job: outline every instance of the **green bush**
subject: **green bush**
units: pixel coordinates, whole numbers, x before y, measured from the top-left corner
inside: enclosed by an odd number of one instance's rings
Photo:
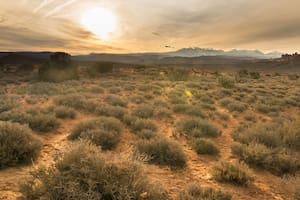
[[[208,187],[209,188],[203,188],[198,185],[194,183],[188,186],[186,190],[180,192],[179,197],[178,199],[181,200],[231,200],[232,198],[232,196],[228,193],[223,191]]]
[[[55,115],[57,118],[64,119],[75,119],[76,117],[76,113],[74,109],[63,106],[62,106],[55,108]]]
[[[298,116],[298,118],[290,120],[291,121],[286,120],[284,121],[277,131],[279,132],[282,138],[281,142],[282,142],[284,146],[288,148],[299,152],[300,150],[300,119]]]
[[[168,200],[167,192],[158,184],[151,182],[143,172],[141,166],[137,161],[125,158],[120,156],[115,158],[109,157],[101,153],[97,147],[86,142],[74,143],[70,150],[57,159],[56,164],[48,168],[39,169],[32,173],[32,177],[21,185],[20,190],[22,195],[21,200],[31,200],[48,199],[67,200],[82,199],[97,200],[101,199],[106,200],[139,200],[143,199],[152,200]]]
[[[250,72],[249,74],[252,79],[259,79],[260,77],[260,73],[258,72]]]
[[[102,94],[106,91],[101,87],[96,86],[89,88],[89,90],[88,91],[95,94]]]
[[[241,163],[233,163],[222,161],[218,163],[213,167],[213,175],[216,180],[222,182],[226,182],[238,185],[247,186],[254,181],[254,177],[253,177],[252,173],[246,165]]]
[[[237,101],[236,101],[229,99],[224,99],[220,101],[220,105],[225,108],[231,112],[235,111],[238,112],[244,112],[247,108],[248,107],[244,104]]]
[[[28,124],[31,129],[38,132],[42,133],[47,132],[54,130],[59,127],[60,124],[52,112],[51,107],[45,109],[41,109],[37,107],[34,107],[26,111],[26,113],[18,111],[16,109],[0,113],[0,120],[4,121],[8,121],[15,122],[22,124]]]
[[[160,119],[168,119],[172,118],[172,114],[173,114],[169,109],[165,108],[161,108],[157,110],[155,114],[155,116],[159,118]]]
[[[50,56],[50,61],[41,66],[39,70],[39,79],[43,81],[56,82],[61,82],[61,81],[77,79],[79,78],[77,70],[77,67],[72,64],[71,59],[71,55],[67,54],[68,53],[57,52]]]
[[[249,144],[255,142],[259,142],[257,143],[263,144],[268,147],[274,148],[280,146],[282,141],[282,138],[280,134],[276,129],[275,127],[271,125],[261,124],[257,124],[252,127],[251,127],[240,133],[237,133],[233,134],[234,139],[244,144]]]
[[[173,110],[176,113],[184,114],[190,116],[205,118],[207,117],[204,113],[201,107],[201,106],[192,105],[184,104],[176,104],[178,105],[174,105]]]
[[[0,113],[6,111],[8,111],[18,106],[19,104],[18,98],[16,97],[9,96],[5,95],[0,95]]]
[[[272,112],[276,112],[275,113],[279,111],[280,110],[278,106],[274,105],[272,105],[260,104],[256,106],[256,110],[261,113],[268,114]]]
[[[154,112],[154,108],[152,106],[144,104],[140,105],[139,105],[133,109],[133,115],[141,118],[149,118],[153,116]]]
[[[289,80],[298,80],[300,76],[297,74],[289,74],[288,77]]]
[[[87,72],[89,76],[94,77],[98,75],[99,74],[103,74],[112,72],[114,68],[114,64],[110,62],[99,62],[92,65],[93,66],[88,67]]]
[[[152,121],[147,119],[138,119],[134,121],[130,126],[131,127],[133,131],[137,132],[139,131],[146,130],[157,131],[157,129],[158,129],[156,124]]]
[[[183,68],[174,68],[170,70],[169,70],[166,75],[169,80],[172,81],[185,81],[189,80],[189,79],[191,75],[191,71],[189,69]]]
[[[184,134],[189,137],[201,138],[202,137],[216,137],[220,136],[221,133],[220,132],[216,127],[212,125],[200,118],[185,118],[183,119],[177,123],[177,131],[180,133]]]
[[[101,117],[99,118],[90,120],[82,122],[76,125],[73,129],[71,133],[68,137],[69,139],[74,140],[79,138],[86,139],[90,140],[93,144],[95,144],[99,146],[104,150],[111,150],[115,148],[119,142],[120,140],[120,135],[122,130],[122,126],[119,120],[109,117]]]
[[[252,166],[268,170],[274,174],[279,175],[287,174],[296,172],[300,167],[299,159],[293,155],[289,154],[285,151],[271,149],[262,144],[254,143],[250,143],[249,145],[245,145],[238,143],[234,143],[232,146],[232,150],[233,154],[237,156],[241,160]]]
[[[102,104],[98,104],[100,105],[97,105],[94,111],[91,111],[94,113],[98,115],[98,116],[102,116],[113,117],[117,118],[121,120],[123,119],[123,116],[127,114],[127,109],[124,108],[119,106],[113,106]]]
[[[136,133],[136,134],[139,138],[148,140],[152,139],[156,137],[159,137],[159,134],[158,133],[151,130],[145,129],[142,130],[137,132]]]
[[[222,76],[218,78],[218,81],[219,85],[225,88],[229,88],[228,89],[236,87],[235,86],[235,82],[234,78],[232,78],[228,76]]]
[[[29,163],[36,158],[42,146],[41,141],[37,137],[33,135],[32,131],[27,127],[16,123],[4,122],[0,122],[0,168],[12,166],[19,164],[24,164]]]
[[[42,133],[48,132],[54,130],[58,128],[60,124],[56,117],[54,115],[50,114],[37,113],[30,116],[29,115],[28,121],[29,127],[33,130]]]
[[[137,104],[145,103],[146,101],[145,97],[140,95],[134,95],[134,96],[129,99],[134,103]]]
[[[0,114],[0,120],[3,121],[7,121],[14,122],[22,124],[26,124],[28,121],[28,119],[29,115],[23,112],[19,112],[21,111],[18,109],[13,109],[8,111],[2,112]]]
[[[125,101],[118,96],[116,95],[108,95],[105,99],[106,102],[111,105],[115,106],[126,107],[128,103],[128,102]]]
[[[191,140],[192,145],[193,149],[198,153],[196,154],[204,154],[213,155],[217,155],[219,152],[218,148],[214,145],[211,141],[203,139],[197,139],[199,138]]]
[[[148,156],[150,162],[156,164],[164,166],[168,166],[178,168],[176,167],[181,168],[185,167],[186,163],[186,157],[184,153],[183,152],[182,148],[177,142],[161,137],[160,138],[156,138],[149,140],[143,140],[138,142],[137,147],[139,152]]]
[[[139,119],[137,117],[127,114],[125,114],[122,119],[121,119],[123,123],[130,127],[134,125],[134,123]]]

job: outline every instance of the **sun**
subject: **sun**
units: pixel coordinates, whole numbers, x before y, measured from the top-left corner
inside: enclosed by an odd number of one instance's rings
[[[82,25],[87,29],[102,39],[108,40],[116,31],[117,27],[117,18],[114,14],[113,12],[108,9],[98,7],[96,8],[90,8],[85,10],[82,14],[80,20]]]

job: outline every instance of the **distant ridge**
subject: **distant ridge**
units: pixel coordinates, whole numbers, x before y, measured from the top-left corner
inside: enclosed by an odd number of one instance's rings
[[[266,54],[258,50],[239,50],[235,49],[228,51],[220,50],[205,48],[200,48],[196,47],[194,48],[186,48],[180,49],[176,51],[165,53],[166,56],[175,57],[189,57],[210,56],[222,56],[239,57],[243,57],[254,58],[263,59],[278,58],[285,53],[274,51],[275,52],[266,53]]]
[[[84,55],[73,55],[72,57],[74,61],[83,62],[98,62],[102,61],[109,62],[128,63],[133,64],[193,64],[210,64],[239,63],[243,61],[276,59],[281,57],[284,53],[278,52],[264,53],[258,50],[238,50],[234,49],[229,51],[220,50],[194,47],[196,48],[185,48],[174,51],[168,52],[157,52],[135,53],[125,53],[121,54],[115,53],[92,53]],[[7,64],[22,64],[26,63],[37,64],[43,63],[47,61],[53,52],[36,52],[24,51],[22,52],[0,52],[0,63]]]

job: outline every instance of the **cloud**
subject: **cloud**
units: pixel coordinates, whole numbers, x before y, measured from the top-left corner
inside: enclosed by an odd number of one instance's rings
[[[36,13],[48,5],[57,0],[43,0],[33,11],[33,13]]]
[[[43,29],[34,30],[30,28],[22,27],[16,27],[6,26],[0,25],[0,30],[1,34],[0,41],[0,46],[4,49],[0,49],[0,51],[7,50],[6,45],[12,50],[54,50],[58,49],[60,50],[74,52],[88,52],[93,50],[102,51],[120,51],[124,49],[110,45],[105,45],[98,42],[93,34],[79,27],[75,24],[69,21],[61,19],[57,19],[57,21],[60,21],[60,26],[54,26],[52,23],[48,26],[58,28],[59,35],[50,31],[46,31]],[[59,22],[53,23],[55,24]]]
[[[6,49],[21,46],[28,49],[42,47],[61,48],[82,51],[95,51],[99,50],[116,51],[148,51],[165,50],[165,45],[178,48],[192,46],[219,48],[249,48],[300,51],[300,29],[298,25],[300,19],[299,10],[300,0],[291,0],[287,1],[281,0],[276,1],[272,0],[228,0],[224,1],[216,0],[189,0],[181,1],[167,0],[163,1],[159,0],[116,0],[112,1],[106,0],[87,0],[83,1],[75,0],[11,0],[0,2],[0,45]],[[89,30],[85,30],[79,23],[82,11],[94,6],[101,6],[112,10],[117,16],[119,20],[119,30],[116,37],[109,41],[102,41],[94,36]]]
[[[69,0],[63,3],[51,10],[47,13],[46,14],[45,16],[47,17],[55,14],[59,12],[64,8],[76,2],[77,1],[79,0]]]

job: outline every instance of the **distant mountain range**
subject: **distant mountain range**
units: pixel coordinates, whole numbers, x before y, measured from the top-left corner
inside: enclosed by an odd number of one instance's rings
[[[248,60],[248,61],[255,60],[280,58],[283,53],[279,52],[264,53],[260,51],[256,50],[232,50],[228,51],[211,49],[201,48],[184,48],[176,51],[168,52],[136,53],[121,54],[103,53],[93,53],[85,55],[73,55],[72,57],[74,61],[83,62],[99,62],[103,61],[112,62],[126,63],[137,64],[192,64],[215,63],[221,64],[222,63],[234,63],[243,61]],[[39,64],[45,62],[49,59],[52,52],[0,52],[0,63],[9,64],[22,64],[26,63]]]
[[[278,58],[285,53],[275,51],[273,52],[268,53],[264,53],[258,50],[238,50],[234,49],[229,51],[210,49],[204,48],[184,48],[173,52],[163,53],[162,54],[166,56],[175,57],[189,57],[210,56],[227,56],[231,57],[250,58],[267,59],[274,58]]]

